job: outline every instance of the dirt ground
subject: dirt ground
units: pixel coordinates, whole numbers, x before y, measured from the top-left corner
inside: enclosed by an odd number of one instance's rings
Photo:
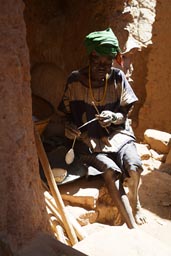
[[[153,237],[156,238],[165,243],[169,246],[171,246],[171,175],[163,172],[155,171],[145,171],[142,175],[142,183],[140,189],[140,198],[142,207],[147,219],[147,223],[140,226],[140,230],[141,229],[149,234]]]
[[[89,255],[113,255],[113,251],[117,255],[131,255],[154,256],[171,255],[171,192],[171,175],[158,171],[145,170],[142,174],[142,182],[139,193],[141,202],[142,208],[148,222],[139,226],[135,229],[131,230],[127,228],[126,224],[114,227],[106,225],[95,223],[83,227],[89,236],[76,245],[75,248]],[[120,245],[124,243],[124,247]],[[108,239],[104,238],[108,237]]]
[[[157,166],[155,170],[147,164],[147,168],[144,161],[144,170],[142,174],[142,181],[139,192],[140,200],[144,213],[147,219],[147,223],[143,224],[144,225],[139,226],[140,229],[154,238],[155,238],[167,245],[171,247],[171,175],[165,172],[158,171]],[[63,189],[65,192],[74,188],[73,194],[76,193],[77,189],[81,187],[81,180],[77,181],[79,182],[65,184],[67,185],[65,189],[65,185],[58,187],[63,195]],[[96,232],[94,229],[89,232]],[[78,188],[77,188],[76,184],[79,184]],[[89,189],[91,186],[89,183]],[[89,227],[85,227],[86,229]]]
[[[147,222],[144,224],[137,227],[144,232],[142,234],[146,234],[156,239],[157,239],[166,245],[166,247],[169,246],[171,251],[171,176],[167,173],[155,170],[148,170],[144,169],[142,176],[142,181],[139,192],[140,199],[143,211],[146,217]],[[98,227],[96,230],[95,226],[87,225],[89,226],[84,226],[85,231],[90,235],[90,234],[98,232]]]

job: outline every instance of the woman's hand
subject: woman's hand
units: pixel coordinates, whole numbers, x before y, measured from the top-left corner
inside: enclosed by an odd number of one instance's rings
[[[95,116],[97,117],[100,124],[103,128],[109,127],[111,124],[112,123],[116,120],[116,116],[114,112],[108,110],[104,110],[106,111],[103,111],[98,115]]]
[[[81,134],[80,129],[79,131],[75,125],[71,123],[67,123],[66,125],[65,123],[65,135],[67,138],[72,140],[76,138],[74,137],[79,137]]]

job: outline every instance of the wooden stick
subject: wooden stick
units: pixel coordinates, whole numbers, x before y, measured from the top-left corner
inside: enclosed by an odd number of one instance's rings
[[[66,244],[67,245],[69,245],[67,240],[64,234],[63,229],[59,224],[53,222],[52,224],[54,224],[56,229],[57,238],[58,240],[61,239],[60,241]]]
[[[45,196],[45,200],[48,207],[51,211],[51,212],[56,216],[57,220],[58,218],[62,227],[62,220],[60,218],[57,207],[54,205],[54,201],[53,197],[49,194],[50,193],[46,191],[44,194]],[[86,234],[83,230],[81,226],[73,216],[69,213],[68,212],[70,220],[71,224],[72,224],[77,236],[80,239],[78,240],[82,240],[87,236]]]
[[[87,235],[85,232],[82,228],[82,227],[76,219],[69,213],[70,219],[71,222],[76,233],[76,234],[80,241],[84,239]]]
[[[68,216],[66,211],[65,206],[62,199],[56,183],[50,166],[49,162],[42,143],[40,136],[35,126],[34,132],[35,130],[35,139],[37,150],[38,156],[45,174],[50,190],[52,195],[55,200],[56,204],[57,205],[60,212],[61,217],[65,226],[66,231],[70,240],[72,245],[76,244],[78,241],[77,237],[73,228],[73,227],[69,221]]]
[[[51,203],[48,199],[45,199],[45,200],[48,210],[49,211],[54,215],[62,227],[64,227],[64,225],[61,218],[60,214],[58,213],[56,209]]]
[[[63,229],[57,220],[54,216],[51,216],[50,221],[50,223],[55,234],[58,240],[63,243],[67,245],[68,243],[66,242],[66,238],[64,234],[64,230]]]
[[[71,243],[68,238],[65,234],[66,234],[65,228],[62,221],[61,222],[61,218],[57,218],[60,216],[56,216],[48,206],[48,205],[46,206],[49,217],[49,222],[56,238],[61,242],[66,244],[67,245],[71,245]]]
[[[97,107],[98,106],[96,106],[94,101],[92,101],[92,103],[98,115],[100,115],[100,113]],[[106,132],[109,134],[109,130],[105,127]]]

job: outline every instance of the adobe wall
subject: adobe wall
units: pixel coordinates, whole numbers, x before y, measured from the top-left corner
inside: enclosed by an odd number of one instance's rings
[[[31,101],[30,78],[30,68],[28,48],[26,42],[26,29],[23,17],[23,12],[24,6],[22,0],[5,0],[1,1],[0,16],[0,32],[1,36],[0,45],[0,119],[0,200],[0,255],[1,253],[1,240],[9,244],[13,252],[20,247],[30,239],[38,232],[43,231],[47,232],[49,229],[46,210],[45,212],[44,198],[40,181],[37,156],[34,139],[32,117]]]
[[[164,131],[171,133],[171,92],[170,88],[171,80],[171,58],[170,60],[171,52],[171,32],[170,28],[171,14],[171,6],[169,0],[162,1],[158,0],[156,7],[156,17],[155,22],[153,28],[153,39],[152,37],[153,44],[148,54],[147,63],[144,68],[147,69],[146,78],[146,85],[145,83],[146,94],[145,101],[139,113],[139,123],[137,131],[138,134],[142,134],[148,128],[152,128]],[[138,64],[137,67],[138,70]]]

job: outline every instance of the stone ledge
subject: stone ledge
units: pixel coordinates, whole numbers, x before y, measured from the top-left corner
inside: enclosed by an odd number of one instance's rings
[[[74,248],[87,254],[93,256],[102,256],[106,255],[110,256],[117,255],[123,256],[128,255],[135,256],[139,255],[140,256],[153,256],[160,255],[171,256],[171,248],[148,234],[138,229],[129,229],[124,225],[120,227],[115,227],[103,226],[101,225],[97,232],[93,233],[83,240],[75,245],[74,244]]]

